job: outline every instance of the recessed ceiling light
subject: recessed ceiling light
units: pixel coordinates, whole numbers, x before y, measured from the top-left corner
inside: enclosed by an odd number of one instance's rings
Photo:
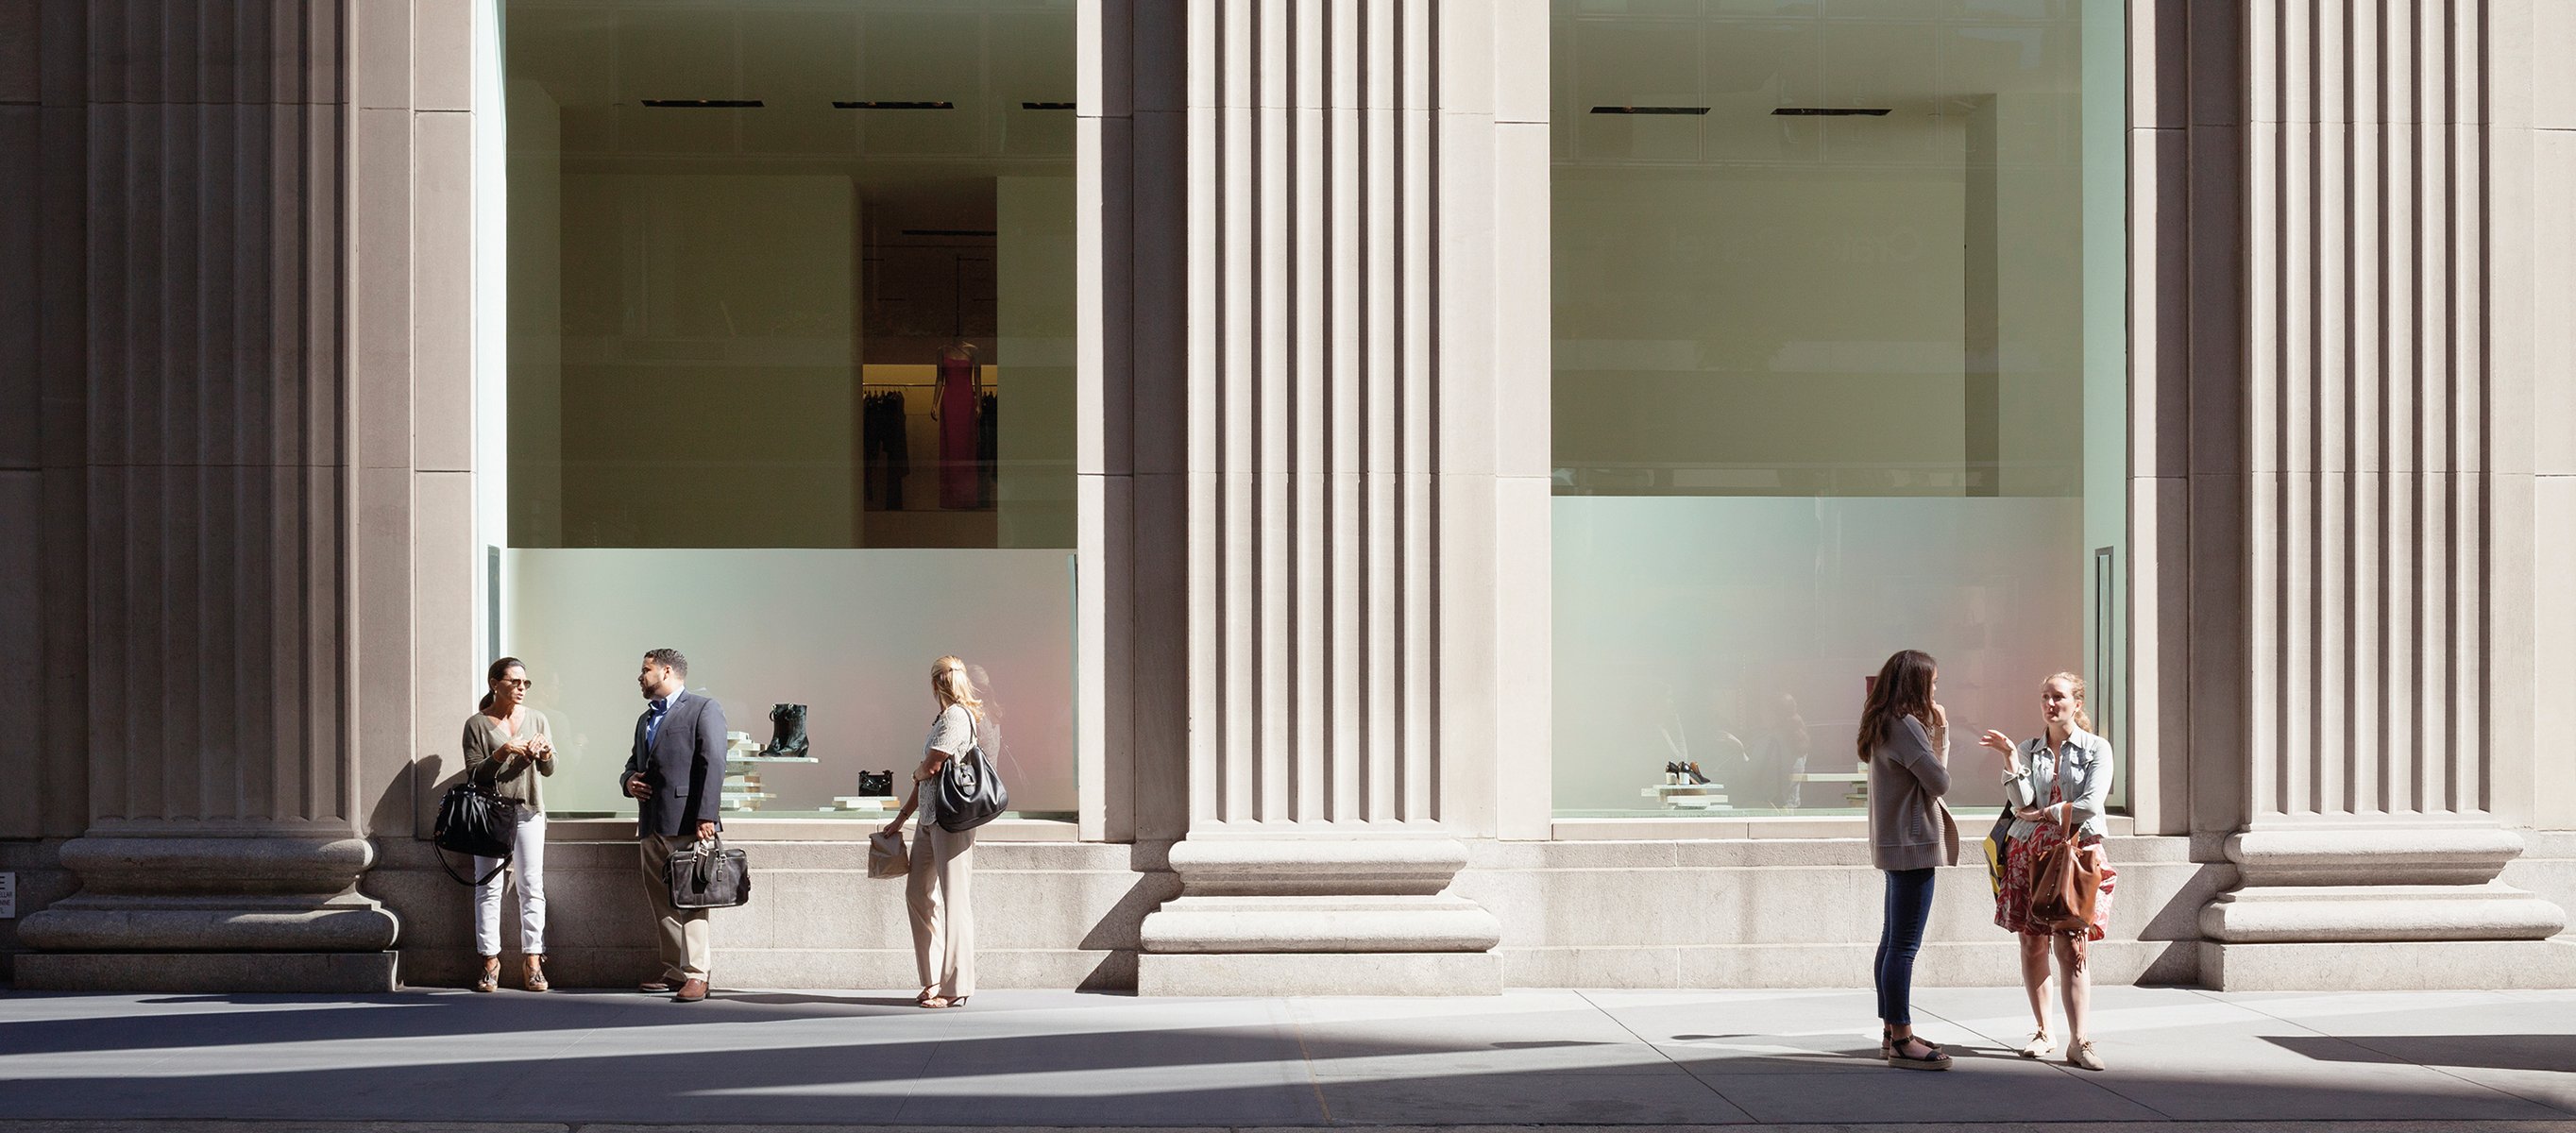
[[[1025,110],[1042,111],[1070,111],[1076,109],[1076,104],[1069,101],[1060,102],[1044,101],[1023,101],[1020,106]]]
[[[833,106],[840,109],[857,110],[950,110],[955,108],[953,102],[944,100],[932,101],[872,100],[854,101],[835,100]]]
[[[643,99],[641,105],[658,108],[758,108],[766,105],[760,99]]]
[[[1595,114],[1640,115],[1707,115],[1711,110],[1705,106],[1595,106],[1590,111]]]
[[[1776,116],[1885,116],[1891,113],[1892,108],[1838,107],[1777,107],[1770,112]]]

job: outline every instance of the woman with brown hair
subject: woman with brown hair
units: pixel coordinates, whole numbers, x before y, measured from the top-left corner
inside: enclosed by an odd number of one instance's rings
[[[1933,657],[1914,649],[1892,654],[1869,687],[1856,738],[1857,752],[1869,775],[1869,827],[1873,864],[1885,874],[1884,920],[1873,971],[1883,1029],[1881,1055],[1891,1067],[1946,1071],[1952,1062],[1940,1047],[1914,1035],[1909,1011],[1912,972],[1931,909],[1937,867],[1958,862],[1956,826],[1943,799],[1950,786],[1946,711],[1934,700],[1938,671]]]
[[[895,832],[917,808],[922,812],[910,850],[907,903],[922,989],[915,1001],[924,1008],[963,1007],[974,990],[973,923],[970,896],[974,829],[951,831],[939,825],[936,785],[931,785],[950,761],[980,746],[977,731],[985,725],[981,701],[963,660],[944,655],[933,663],[929,684],[939,707],[925,744],[923,759],[912,775],[914,789],[886,830]]]
[[[466,772],[499,796],[519,803],[509,871],[501,869],[501,859],[476,857],[473,868],[485,878],[475,890],[474,933],[479,962],[474,991],[495,992],[500,980],[501,904],[508,873],[516,873],[522,958],[522,986],[535,993],[549,990],[544,969],[546,906],[543,876],[546,820],[542,809],[541,778],[554,774],[555,754],[545,717],[525,707],[524,700],[533,683],[521,661],[513,657],[496,659],[487,672],[488,691],[464,727],[461,746]]]
[[[2033,1059],[2047,1058],[2056,1048],[2049,1027],[2047,987],[2053,942],[2068,1024],[2067,1064],[2100,1071],[2106,1066],[2086,1033],[2089,998],[2089,942],[2103,938],[2110,912],[2113,874],[2106,865],[2090,923],[2084,930],[2056,930],[2031,920],[2030,907],[2036,865],[2053,847],[2071,840],[2080,852],[2099,855],[2115,762],[2111,744],[2090,732],[2091,720],[2085,709],[2085,682],[2074,673],[2062,672],[2045,679],[2041,692],[2045,737],[2019,744],[1998,731],[1985,731],[1979,743],[2004,755],[2003,783],[2013,815],[1994,923],[2019,935],[2021,972],[2036,1026],[2019,1053]]]

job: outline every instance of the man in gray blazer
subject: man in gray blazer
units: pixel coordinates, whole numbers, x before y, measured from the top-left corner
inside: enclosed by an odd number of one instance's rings
[[[643,877],[649,904],[658,914],[661,975],[638,985],[646,993],[673,992],[676,1002],[697,1002],[706,998],[711,960],[708,909],[680,909],[672,905],[664,867],[674,852],[715,835],[726,749],[726,720],[716,700],[684,691],[688,663],[679,650],[664,648],[646,652],[638,678],[639,689],[649,705],[636,726],[631,753],[620,780],[624,794],[639,801],[638,831]]]

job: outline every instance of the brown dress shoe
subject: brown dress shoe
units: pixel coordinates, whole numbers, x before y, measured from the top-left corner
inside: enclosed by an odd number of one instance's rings
[[[702,979],[692,978],[685,981],[679,988],[674,997],[675,1002],[696,1002],[704,1000],[707,996],[708,990],[707,982]]]

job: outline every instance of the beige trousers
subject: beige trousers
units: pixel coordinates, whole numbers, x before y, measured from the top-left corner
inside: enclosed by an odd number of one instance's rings
[[[972,995],[975,989],[972,916],[970,890],[973,831],[950,833],[926,818],[915,825],[906,894],[920,983],[935,995],[952,999]]]
[[[679,909],[671,903],[669,886],[664,873],[665,864],[674,852],[695,845],[695,838],[648,835],[640,839],[642,875],[649,907],[658,915],[660,961],[664,978],[708,980],[711,964],[709,909]]]

